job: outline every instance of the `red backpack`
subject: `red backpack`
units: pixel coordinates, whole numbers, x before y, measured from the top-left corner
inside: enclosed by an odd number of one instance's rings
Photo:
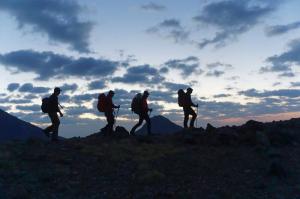
[[[105,94],[104,93],[100,93],[102,94],[99,94],[98,99],[97,108],[99,112],[105,112],[106,107],[107,103],[107,99]]]
[[[186,104],[186,93],[182,90],[184,89],[179,89],[178,92],[178,103],[179,107],[184,107]]]

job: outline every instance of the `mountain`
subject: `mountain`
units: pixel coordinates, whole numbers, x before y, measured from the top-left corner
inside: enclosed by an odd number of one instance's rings
[[[14,139],[21,140],[25,140],[29,138],[37,138],[44,139],[46,138],[41,129],[29,123],[19,119],[11,115],[0,109],[0,128],[1,126],[0,135],[0,141],[5,141]]]
[[[167,118],[160,115],[159,115],[151,118],[152,130],[153,133],[158,134],[170,134],[175,133],[182,130],[183,128],[180,126],[172,122],[168,119]],[[147,132],[147,128],[146,123],[142,126],[143,127],[136,132],[138,134],[146,134]]]

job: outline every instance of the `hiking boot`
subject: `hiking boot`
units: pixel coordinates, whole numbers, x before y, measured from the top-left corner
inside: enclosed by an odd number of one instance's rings
[[[42,130],[45,135],[45,136],[49,138],[50,137],[50,133],[48,132],[44,129],[45,130]]]

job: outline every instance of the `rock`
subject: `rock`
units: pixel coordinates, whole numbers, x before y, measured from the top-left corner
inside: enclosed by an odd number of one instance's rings
[[[236,132],[232,130],[233,131],[226,131],[218,133],[218,139],[221,145],[232,145],[236,143],[237,143],[239,138],[237,133]]]
[[[186,134],[185,136],[184,134],[183,140],[185,144],[191,144],[192,145],[197,144],[195,137],[193,134]]]
[[[272,146],[271,145],[270,141],[268,137],[265,133],[261,131],[257,131],[256,134],[256,144],[260,146],[268,147]]]
[[[272,161],[272,162],[269,169],[268,174],[271,176],[277,177],[281,178],[286,177],[286,172],[283,166],[280,162],[281,161],[276,160],[274,161]]]
[[[217,128],[213,126],[209,123],[208,123],[205,131],[207,132],[205,133],[210,133],[215,132]]]
[[[275,128],[270,129],[268,133],[268,136],[272,145],[291,145],[296,142],[298,141],[297,138],[297,131],[299,130],[285,129],[279,128],[273,127]]]
[[[242,145],[243,144],[256,145],[257,141],[256,136],[256,131],[243,131],[245,132],[240,132],[239,134],[239,138]]]
[[[247,121],[249,122],[245,122],[247,123],[241,126],[241,127],[243,131],[250,131],[254,132],[259,131],[263,131],[264,129],[264,123],[252,120]]]
[[[129,132],[123,127],[121,126],[117,126],[115,130],[114,135],[115,136],[119,138],[126,138],[130,136]]]

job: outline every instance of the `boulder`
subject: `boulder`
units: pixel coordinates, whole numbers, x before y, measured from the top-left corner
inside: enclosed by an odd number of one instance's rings
[[[126,138],[130,136],[129,132],[127,131],[125,127],[119,126],[117,126],[115,130],[114,135],[115,136],[119,138]]]
[[[211,133],[215,132],[217,128],[213,126],[209,123],[208,123],[205,131],[207,132],[205,133]]]

